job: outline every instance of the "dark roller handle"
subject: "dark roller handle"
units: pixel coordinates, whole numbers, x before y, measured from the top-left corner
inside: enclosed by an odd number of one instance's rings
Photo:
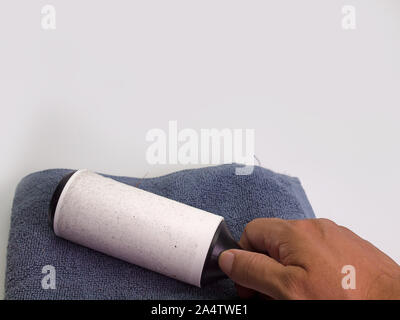
[[[218,263],[218,259],[221,253],[226,250],[233,249],[241,249],[241,248],[232,236],[224,220],[223,220],[218,227],[214,236],[211,243],[204,265],[201,278],[201,286],[208,284],[227,277],[225,273],[221,270]]]

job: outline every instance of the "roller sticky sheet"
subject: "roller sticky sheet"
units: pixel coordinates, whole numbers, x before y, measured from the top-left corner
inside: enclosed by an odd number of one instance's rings
[[[87,170],[78,170],[67,175],[60,181],[53,195],[50,205],[50,221],[56,235],[68,240],[142,267],[199,287],[225,277],[218,265],[218,257],[222,251],[239,247],[231,235],[222,217],[122,183]]]

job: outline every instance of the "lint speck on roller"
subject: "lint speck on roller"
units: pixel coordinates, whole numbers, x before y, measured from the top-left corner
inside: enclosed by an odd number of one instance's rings
[[[106,254],[199,287],[219,279],[225,276],[218,266],[218,257],[222,251],[239,247],[231,235],[222,217],[128,185],[86,170],[78,170],[67,175],[60,181],[53,195],[50,205],[50,216],[51,224],[56,235],[63,238]]]

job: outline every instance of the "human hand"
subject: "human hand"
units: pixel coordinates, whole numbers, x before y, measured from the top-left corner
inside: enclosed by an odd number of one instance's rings
[[[222,270],[236,283],[239,296],[244,298],[252,296],[257,292],[274,299],[400,299],[400,267],[390,258],[371,244],[358,236],[347,228],[338,225],[328,219],[286,220],[271,218],[261,218],[252,221],[246,226],[239,243],[244,250],[235,249],[224,251],[219,258],[219,264]],[[355,277],[349,281],[354,281],[355,289],[345,288],[342,283],[346,274],[342,274],[342,268],[349,265],[353,266]]]

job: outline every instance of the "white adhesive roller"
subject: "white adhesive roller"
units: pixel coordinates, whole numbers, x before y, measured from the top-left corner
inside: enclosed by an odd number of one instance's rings
[[[239,247],[230,234],[222,217],[116,181],[86,170],[79,170],[69,174],[62,179],[55,190],[50,206],[50,215],[54,232],[58,236],[117,258],[199,287],[224,276],[218,265],[218,255],[225,250]]]

